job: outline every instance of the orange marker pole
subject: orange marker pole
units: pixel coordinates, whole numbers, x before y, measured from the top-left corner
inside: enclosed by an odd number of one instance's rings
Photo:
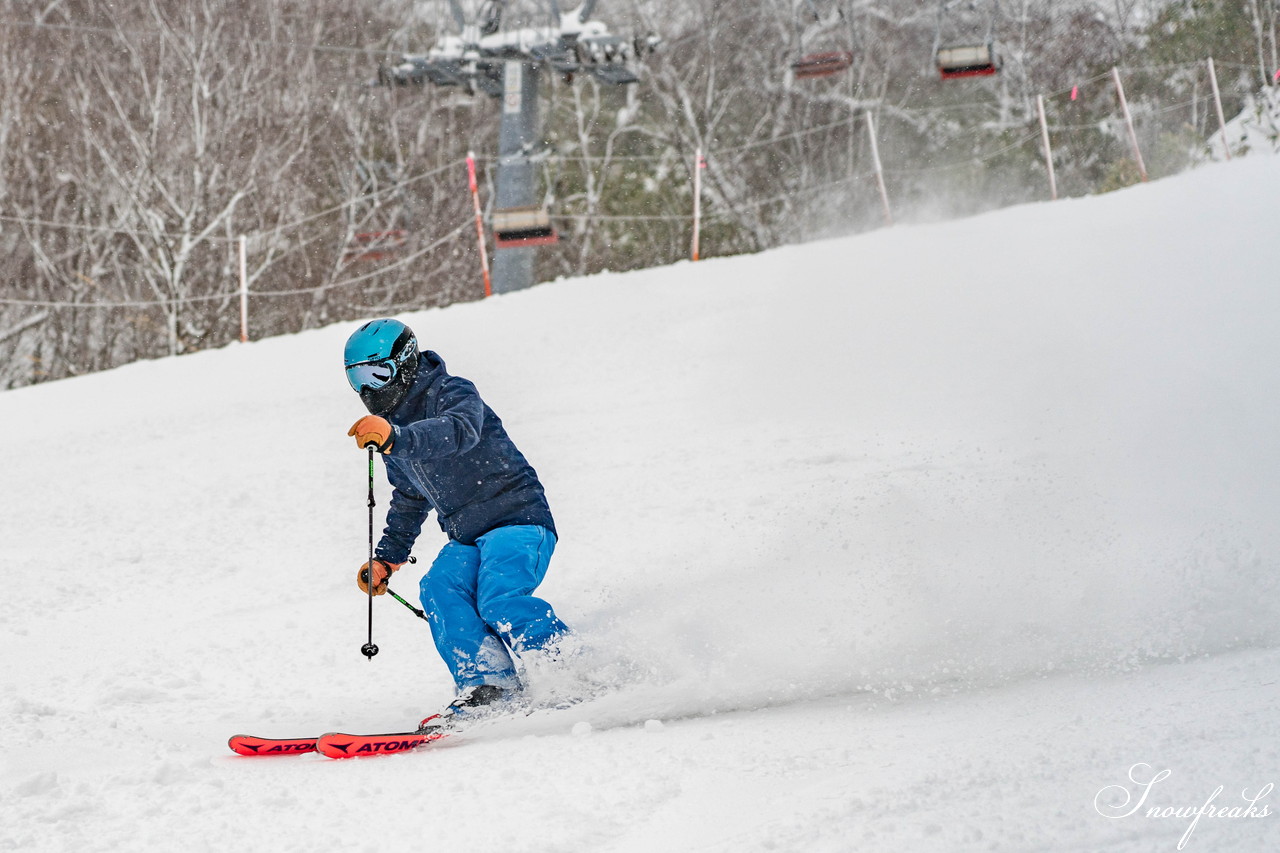
[[[481,263],[484,286],[484,294],[486,298],[492,295],[492,288],[485,242],[481,207],[478,195],[478,189],[474,153],[469,151],[467,155],[467,160],[469,187],[473,201],[479,255]]]

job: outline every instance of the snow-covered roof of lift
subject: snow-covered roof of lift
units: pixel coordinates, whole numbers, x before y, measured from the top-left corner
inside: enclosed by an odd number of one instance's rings
[[[443,36],[426,54],[426,58],[438,60],[479,58],[479,56],[506,53],[513,50],[525,52],[544,46],[558,46],[565,37],[581,39],[606,37],[610,34],[607,24],[599,20],[582,20],[579,16],[580,9],[561,15],[558,29],[553,25],[515,28],[480,37],[477,26],[469,25],[462,35]]]

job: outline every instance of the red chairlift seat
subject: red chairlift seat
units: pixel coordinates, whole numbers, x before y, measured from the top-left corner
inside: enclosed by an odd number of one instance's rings
[[[945,80],[979,76],[989,76],[997,74],[1000,68],[999,61],[991,43],[972,45],[957,45],[938,48],[936,55],[936,61],[941,80]]]
[[[407,241],[407,231],[403,228],[384,231],[361,232],[354,235],[354,243],[345,250],[342,262],[347,263],[362,260],[375,261],[385,259],[404,247]]]
[[[538,205],[493,210],[492,225],[496,249],[523,248],[558,243],[558,235],[552,223],[547,208]]]
[[[853,54],[849,51],[829,51],[805,55],[792,62],[790,66],[796,79],[812,79],[830,76],[847,70],[853,64]]]

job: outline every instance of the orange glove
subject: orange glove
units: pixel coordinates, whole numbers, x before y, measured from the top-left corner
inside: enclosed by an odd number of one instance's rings
[[[373,594],[378,595],[385,594],[388,588],[388,582],[391,574],[399,569],[403,564],[395,564],[376,559],[373,562],[373,579],[374,583]],[[370,564],[366,562],[360,568],[357,575],[357,583],[362,592],[368,595],[368,569]]]
[[[347,435],[355,437],[358,448],[365,449],[369,444],[373,444],[379,452],[386,454],[390,452],[393,440],[393,432],[391,424],[384,418],[372,415],[367,415],[358,420],[350,429]]]

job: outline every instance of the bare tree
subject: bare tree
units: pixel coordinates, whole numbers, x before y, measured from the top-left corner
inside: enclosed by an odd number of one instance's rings
[[[376,0],[319,0],[303,5],[220,0],[15,0],[0,35],[0,383],[8,387],[221,344],[236,338],[237,237],[247,235],[251,333],[257,337],[360,316],[481,297],[463,155],[474,148],[491,180],[498,115],[494,101],[448,89],[370,87],[385,50],[423,49],[451,18]],[[540,276],[651,266],[687,255],[695,150],[705,152],[703,254],[729,254],[873,227],[882,220],[869,156],[867,115],[874,115],[890,193],[900,218],[918,210],[952,215],[1043,196],[1033,96],[1095,79],[1126,56],[1194,65],[1211,42],[1238,71],[1224,95],[1235,109],[1277,63],[1277,4],[1272,0],[1181,5],[1159,0],[1015,0],[1004,5],[994,36],[1006,59],[1002,76],[956,84],[939,83],[931,49],[940,36],[937,5],[910,0],[612,0],[599,6],[617,31],[661,35],[662,48],[643,63],[636,87],[608,87],[583,74],[571,82],[545,76],[545,186],[564,239],[540,254]],[[1123,183],[1126,153],[1108,124],[1116,106],[1110,88],[1091,84],[1051,117],[1063,192],[1082,193]],[[1200,71],[1189,65],[1172,73],[1133,74],[1131,98],[1145,144],[1164,148],[1166,169],[1182,167],[1207,121]],[[825,50],[852,55],[841,75],[800,80],[791,66],[802,55]],[[1161,106],[1190,102],[1190,117]]]

